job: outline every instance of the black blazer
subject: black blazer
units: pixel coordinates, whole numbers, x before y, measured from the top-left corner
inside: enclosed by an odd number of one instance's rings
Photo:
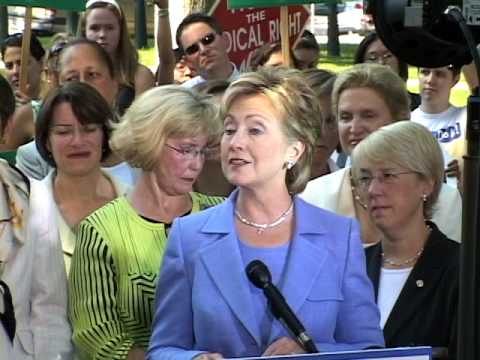
[[[455,359],[457,334],[457,311],[459,291],[459,244],[447,238],[433,223],[428,222],[432,229],[423,252],[411,272],[385,324],[384,331],[386,347],[413,346],[447,347],[449,352],[449,359]],[[380,243],[366,249],[367,273],[374,285],[376,300],[378,295],[379,278],[382,261],[381,255],[382,251]]]

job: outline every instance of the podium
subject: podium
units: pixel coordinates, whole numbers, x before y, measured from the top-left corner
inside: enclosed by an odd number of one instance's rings
[[[404,348],[376,349],[357,351],[333,352],[328,352],[316,354],[302,354],[288,355],[273,357],[259,357],[237,358],[234,360],[365,360],[369,359],[384,360],[432,360],[432,347],[406,347]]]

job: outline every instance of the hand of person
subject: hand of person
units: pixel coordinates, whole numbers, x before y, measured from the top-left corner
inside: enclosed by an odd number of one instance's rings
[[[169,5],[168,0],[154,0],[154,2],[159,8],[164,9],[168,9],[169,7]]]
[[[306,353],[305,351],[297,342],[290,338],[286,337],[281,337],[268,346],[268,347],[265,351],[262,356],[288,355],[295,354],[299,354]]]
[[[460,179],[461,175],[461,171],[459,163],[457,159],[455,159],[449,162],[445,171],[445,175],[448,177],[455,177],[458,179]]]
[[[17,105],[24,105],[28,103],[32,100],[29,96],[20,90],[15,90],[15,96]],[[27,86],[27,92],[28,90],[28,84]]]
[[[198,355],[193,358],[195,360],[219,360],[223,359],[223,356],[221,354],[217,353],[203,353]]]

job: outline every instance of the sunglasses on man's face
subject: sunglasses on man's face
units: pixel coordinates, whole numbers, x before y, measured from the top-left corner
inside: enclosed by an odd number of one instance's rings
[[[193,44],[184,49],[184,53],[187,55],[192,55],[198,52],[200,48],[199,45],[200,42],[203,46],[207,46],[211,44],[215,41],[217,34],[212,32],[208,34]]]

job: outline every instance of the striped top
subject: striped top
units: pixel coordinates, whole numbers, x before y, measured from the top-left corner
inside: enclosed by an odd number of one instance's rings
[[[165,230],[165,224],[151,222],[140,217],[123,195],[97,210],[80,223],[77,234],[76,247],[72,262],[69,283],[69,308],[73,331],[73,340],[81,358],[90,359],[126,359],[131,347],[146,349],[149,341],[154,310],[154,300],[155,288],[162,258],[166,247],[167,234]],[[196,212],[217,204],[224,200],[220,197],[213,197],[191,192],[193,206],[191,212]]]

